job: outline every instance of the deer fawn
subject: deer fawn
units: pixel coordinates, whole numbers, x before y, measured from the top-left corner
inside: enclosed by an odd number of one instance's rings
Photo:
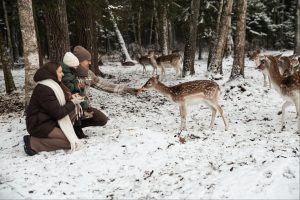
[[[280,94],[285,101],[285,102],[282,106],[282,129],[286,128],[285,127],[285,109],[290,105],[295,104],[296,110],[298,117],[298,131],[300,131],[300,115],[299,117],[300,111],[300,76],[296,73],[287,77],[283,77],[280,73],[278,67],[276,58],[272,56],[266,56],[260,60],[260,64],[258,67],[258,69],[263,71],[268,74],[276,91]]]
[[[148,58],[150,58],[151,65],[155,68],[161,68],[161,76],[162,78],[165,74],[165,68],[169,68],[167,67],[174,68],[176,71],[176,77],[179,77],[181,74],[181,63],[182,59],[179,53],[173,53],[168,55],[160,56],[156,58],[155,59],[154,51],[150,51],[148,55]]]
[[[170,100],[178,104],[180,112],[181,119],[181,123],[180,130],[186,130],[187,105],[198,104],[202,102],[206,104],[210,108],[212,112],[212,116],[210,124],[210,128],[213,128],[216,115],[217,111],[221,114],[225,125],[225,130],[228,130],[228,124],[226,119],[225,119],[223,110],[219,104],[218,105],[218,101],[220,94],[220,90],[219,86],[216,82],[209,80],[199,80],[187,82],[173,86],[169,87],[160,82],[158,76],[149,79],[145,84],[140,90],[140,91],[152,89],[156,90],[165,96]]]

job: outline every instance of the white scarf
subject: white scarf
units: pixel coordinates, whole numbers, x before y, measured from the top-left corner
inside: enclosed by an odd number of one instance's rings
[[[63,132],[69,141],[71,145],[71,152],[79,149],[80,147],[80,142],[76,135],[71,121],[69,115],[67,115],[61,119],[58,120],[58,123]],[[58,83],[51,79],[45,79],[47,80],[39,81],[38,83],[49,87],[54,91],[56,98],[57,98],[60,105],[60,106],[64,106],[66,104],[65,97],[65,96],[62,89]]]

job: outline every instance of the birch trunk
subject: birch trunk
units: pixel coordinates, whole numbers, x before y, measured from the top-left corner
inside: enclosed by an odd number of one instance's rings
[[[116,35],[120,46],[121,47],[121,51],[125,59],[124,62],[130,62],[134,63],[130,56],[126,47],[126,45],[122,35],[120,31],[116,22],[116,20],[110,8],[110,4],[109,4],[108,0],[105,0],[106,4],[107,4],[109,16],[115,30]]]
[[[20,21],[20,26],[22,31],[23,49],[24,54],[25,76],[25,108],[26,108],[28,104],[33,90],[36,84],[35,83],[33,79],[33,77],[36,71],[39,67],[39,59],[38,48],[34,23],[32,8],[32,1],[30,0],[18,0],[19,17]]]
[[[246,18],[247,4],[247,0],[238,0],[237,23],[236,33],[234,45],[234,58],[233,65],[230,78],[231,80],[239,77],[242,76],[244,77],[244,64],[245,46]]]

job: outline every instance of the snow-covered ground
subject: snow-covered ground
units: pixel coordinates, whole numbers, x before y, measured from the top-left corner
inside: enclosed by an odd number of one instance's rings
[[[275,91],[263,86],[263,75],[256,70],[253,62],[246,59],[245,79],[226,83],[230,74],[232,59],[224,59],[224,79],[219,81],[222,92],[220,102],[229,121],[229,130],[224,132],[224,125],[219,115],[216,120],[214,129],[209,131],[210,110],[203,105],[195,105],[188,108],[187,131],[181,134],[186,138],[186,143],[181,143],[178,137],[180,120],[178,107],[156,92],[150,91],[141,94],[137,97],[129,95],[119,95],[91,89],[93,106],[106,112],[110,119],[106,127],[97,127],[83,129],[90,139],[85,139],[81,150],[70,154],[62,150],[55,152],[43,152],[31,158],[24,153],[22,137],[26,134],[25,119],[21,114],[13,113],[0,116],[0,198],[5,199],[23,198],[44,199],[72,199],[76,198],[85,199],[98,198],[139,199],[143,198],[158,199],[227,199],[299,199],[299,161],[300,151],[299,135],[296,131],[296,111],[292,106],[287,109],[286,118],[287,123],[285,131],[281,131],[279,112],[283,101]],[[146,75],[142,75],[142,67],[138,65],[131,67],[123,67],[118,63],[108,63],[100,68],[103,72],[115,75],[117,78],[110,81],[120,82],[131,80],[128,84],[133,87],[141,87],[151,75],[152,68],[148,65]],[[196,75],[179,80],[174,79],[175,72],[171,69],[167,70],[167,80],[162,81],[169,86],[190,80],[205,79],[206,60],[195,62]],[[13,70],[18,91],[22,92],[24,77],[24,70]],[[4,95],[3,71],[0,71],[0,94]]]

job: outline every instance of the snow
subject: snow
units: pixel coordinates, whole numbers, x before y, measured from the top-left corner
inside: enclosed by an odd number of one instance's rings
[[[54,152],[43,152],[31,157],[24,154],[22,137],[26,134],[24,114],[12,113],[0,116],[0,130],[1,134],[0,149],[0,199],[71,199],[78,198],[83,199],[102,198],[136,199],[140,198],[164,199],[299,199],[299,135],[297,131],[295,107],[288,107],[286,115],[286,129],[281,131],[281,115],[277,114],[283,102],[280,96],[272,89],[263,86],[263,75],[255,67],[254,62],[246,60],[245,79],[228,82],[232,63],[232,57],[223,61],[224,78],[218,81],[222,91],[220,102],[229,121],[229,130],[224,132],[224,125],[220,116],[216,118],[214,130],[208,129],[211,111],[203,105],[188,106],[187,130],[181,134],[186,140],[185,144],[180,143],[178,136],[180,124],[179,108],[154,91],[144,92],[137,97],[129,95],[120,95],[91,89],[93,106],[106,112],[110,119],[106,127],[91,127],[83,129],[90,139],[84,139],[82,149],[71,154],[62,150]],[[147,74],[142,75],[142,66],[122,67],[119,63],[107,62],[101,68],[102,72],[117,75],[116,79],[110,81],[121,81],[132,80],[128,84],[133,87],[141,87],[151,75],[153,67],[147,66]],[[205,79],[206,60],[195,62],[196,76],[176,79],[174,69],[167,69],[164,84],[173,85],[190,80]],[[24,92],[24,69],[12,71],[19,93]],[[5,93],[3,73],[0,71],[0,95]],[[268,52],[275,54],[279,52]]]

